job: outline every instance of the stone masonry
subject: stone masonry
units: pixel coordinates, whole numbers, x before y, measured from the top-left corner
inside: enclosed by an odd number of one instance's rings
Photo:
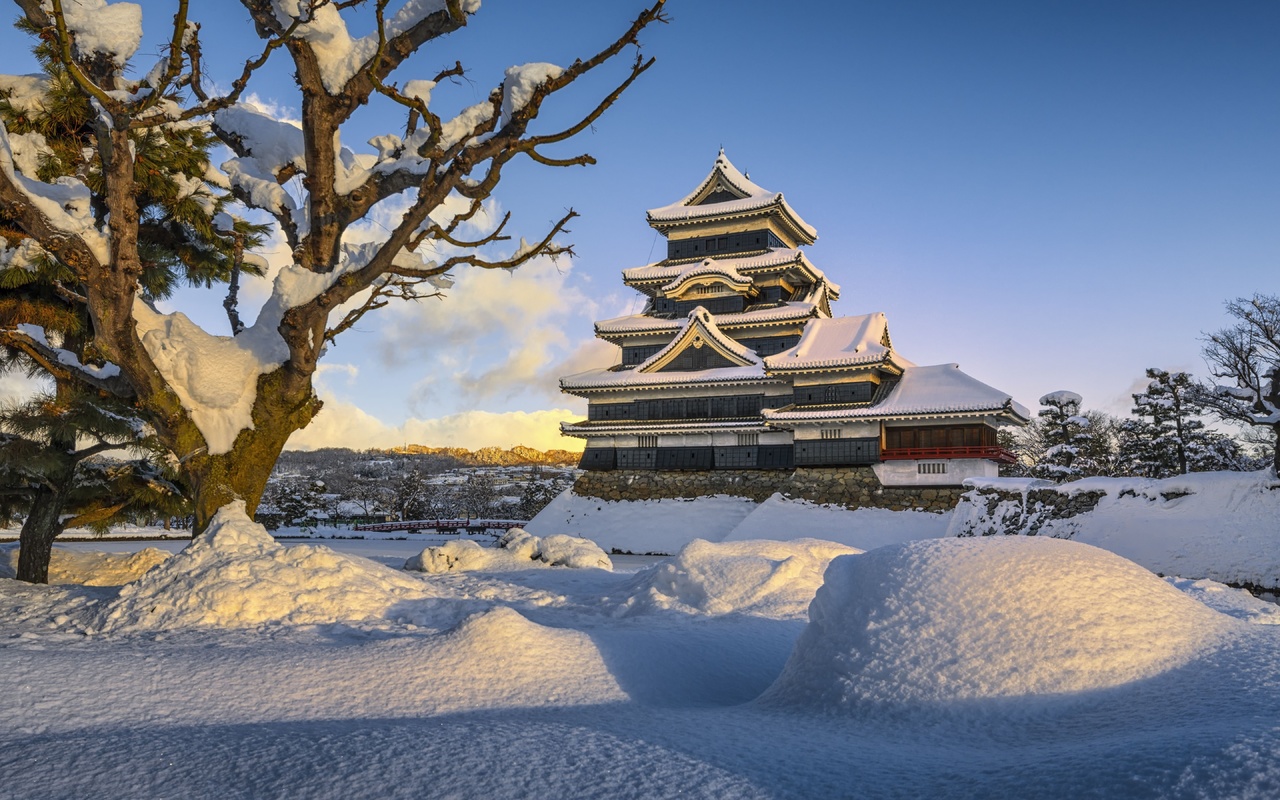
[[[961,487],[925,487],[891,488],[882,486],[870,466],[797,468],[793,470],[628,471],[595,471],[583,473],[573,485],[574,494],[608,500],[638,500],[694,497],[720,494],[745,497],[760,503],[775,493],[820,504],[839,505],[850,509],[865,508],[942,512],[954,509],[964,491]]]

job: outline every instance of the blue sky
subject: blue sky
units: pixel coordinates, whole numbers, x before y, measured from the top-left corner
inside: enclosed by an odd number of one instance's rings
[[[844,288],[836,313],[886,312],[897,349],[919,364],[951,362],[1034,408],[1040,394],[1065,387],[1085,396],[1085,405],[1123,413],[1146,366],[1205,373],[1197,337],[1226,323],[1221,304],[1230,297],[1280,289],[1280,9],[1276,3],[1082,2],[855,2],[795,4],[709,0],[671,0],[671,23],[648,31],[643,50],[658,62],[576,146],[600,159],[595,167],[559,171],[526,162],[506,172],[494,209],[513,212],[513,231],[534,238],[569,206],[583,214],[571,227],[579,258],[514,274],[463,275],[449,298],[391,310],[338,341],[319,380],[329,407],[296,445],[381,445],[408,439],[426,444],[554,446],[559,409],[582,410],[555,390],[557,375],[610,362],[610,348],[592,341],[591,321],[638,310],[636,296],[620,284],[619,270],[661,257],[661,239],[644,223],[644,210],[678,200],[706,174],[719,146],[760,185],[779,191],[821,234],[809,257]],[[610,41],[640,9],[639,3],[487,0],[466,29],[416,55],[397,76],[420,79],[461,58],[469,80],[435,93],[432,102],[446,112],[480,100],[508,66],[529,61],[571,62]],[[237,4],[195,2],[215,78],[227,83],[257,41]],[[259,101],[296,117],[298,104],[282,57],[251,86]],[[575,90],[549,111],[548,123],[579,113],[621,73],[622,66]],[[375,103],[343,138],[349,145],[402,126],[399,116]],[[177,304],[211,326],[224,325],[216,301],[188,292]],[[5,31],[4,71],[31,71],[21,36]],[[169,4],[145,2],[147,38],[160,37]]]

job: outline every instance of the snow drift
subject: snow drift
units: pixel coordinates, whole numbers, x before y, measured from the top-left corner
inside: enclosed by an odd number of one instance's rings
[[[367,560],[341,554],[323,546],[303,545],[288,547],[278,544],[264,528],[248,518],[239,500],[218,510],[204,535],[135,582],[122,587],[120,594],[103,608],[93,626],[100,632],[163,630],[202,626],[241,628],[277,623],[300,625],[388,618],[394,611],[395,618],[424,625],[432,618],[434,592],[422,581]]]
[[[1213,645],[1228,628],[1244,624],[1218,614],[1132,562],[1091,546],[1051,538],[930,539],[833,560],[810,608],[810,620],[781,675],[762,698],[767,703],[834,710],[881,705],[925,705],[972,699],[1066,694],[1106,688],[1146,679],[1186,663]]]
[[[814,539],[799,539],[788,542],[762,540],[727,543],[713,543],[697,539],[685,546],[675,557],[639,572],[631,584],[629,594],[618,607],[616,613],[622,615],[658,609],[710,615],[738,613],[775,618],[803,618],[807,607],[823,579],[823,573],[833,558],[862,552],[840,544]]]
[[[725,537],[724,542],[757,539],[790,540],[802,538],[820,538],[863,550],[919,539],[944,537],[947,533],[951,513],[936,513],[914,510],[893,511],[879,508],[847,509],[837,505],[824,505],[775,493],[754,509]]]
[[[406,560],[404,569],[432,573],[472,571],[491,571],[561,566],[575,568],[594,568],[612,570],[612,563],[608,555],[590,540],[559,534],[538,538],[519,528],[513,528],[500,538],[495,548],[485,548],[470,540],[451,541],[439,546],[426,547],[421,553]]]
[[[135,581],[152,568],[170,558],[170,553],[151,546],[133,553],[83,552],[55,547],[51,553],[48,577],[49,584],[78,584],[92,586],[116,586]],[[0,577],[15,577],[19,556],[19,547],[0,548]]]
[[[566,534],[588,537],[610,553],[673,554],[696,538],[719,542],[758,505],[748,498],[719,495],[709,497],[622,501],[612,501],[578,495],[568,488],[534,517],[527,526],[528,532],[535,535]]]

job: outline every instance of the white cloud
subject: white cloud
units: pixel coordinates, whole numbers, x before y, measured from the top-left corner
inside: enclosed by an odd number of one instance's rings
[[[559,432],[559,422],[580,417],[567,409],[554,409],[531,412],[509,412],[465,411],[434,419],[410,418],[400,425],[388,425],[351,403],[329,400],[310,425],[290,438],[287,448],[308,450],[324,447],[345,447],[359,450],[400,446],[407,443],[439,447],[448,446],[476,449],[488,446],[507,448],[522,445],[542,450],[555,449],[582,450],[582,440],[562,437]]]
[[[20,372],[8,372],[0,376],[0,404],[6,405],[25,401],[38,391],[51,389],[52,382],[42,377],[36,378],[30,377]]]

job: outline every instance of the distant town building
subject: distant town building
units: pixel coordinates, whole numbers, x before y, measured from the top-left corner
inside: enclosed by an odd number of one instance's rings
[[[869,465],[884,486],[958,485],[965,477],[996,475],[998,463],[1014,460],[996,441],[998,424],[1026,424],[1030,414],[1010,396],[963,373],[955,364],[916,366],[894,350],[884,313],[834,318],[830,308],[841,292],[801,250],[818,236],[779,193],[763,189],[733,166],[721,150],[709,175],[683,201],[647,211],[648,223],[667,238],[666,259],[622,271],[623,281],[646,297],[643,313],[597,322],[596,336],[621,348],[617,364],[560,378],[563,391],[589,400],[587,420],[562,423],[562,433],[586,439],[580,467],[587,470],[748,470]]]

